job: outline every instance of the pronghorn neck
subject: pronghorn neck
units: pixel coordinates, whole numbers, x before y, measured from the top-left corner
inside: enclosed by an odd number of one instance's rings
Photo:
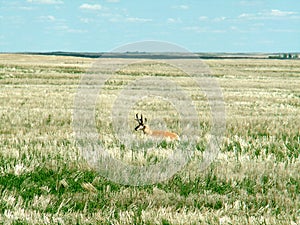
[[[148,125],[145,125],[143,130],[144,134],[151,135],[152,135],[152,131]]]

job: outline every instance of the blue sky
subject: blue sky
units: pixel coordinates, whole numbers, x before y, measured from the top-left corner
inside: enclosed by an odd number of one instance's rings
[[[174,43],[194,52],[300,52],[300,0],[193,0],[189,1],[177,0],[142,1],[134,0],[20,0],[0,0],[0,52],[41,51],[73,51],[96,52],[110,51],[117,47],[133,42],[151,40],[164,41]]]

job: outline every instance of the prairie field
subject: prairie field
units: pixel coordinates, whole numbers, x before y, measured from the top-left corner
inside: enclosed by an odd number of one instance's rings
[[[211,106],[205,93],[200,91],[187,74],[177,68],[153,60],[108,58],[94,59],[66,56],[49,56],[17,54],[0,54],[0,224],[293,224],[300,224],[300,60],[254,59],[208,59],[201,62],[209,67],[210,75],[218,84],[223,95],[225,110],[226,125],[222,140],[217,147],[218,155],[204,170],[199,168],[211,137],[212,123]],[[107,178],[81,154],[80,145],[74,136],[74,100],[83,76],[92,73],[90,69],[95,62],[103,74],[110,74],[94,103],[94,119],[99,142],[113,158],[130,165],[144,167],[162,162],[170,156],[178,146],[192,149],[194,153],[189,162],[169,178],[152,184],[140,185],[125,184]],[[178,98],[182,101],[191,101],[199,121],[195,124],[193,118],[181,118],[181,114],[167,97],[161,98],[142,92],[150,85],[137,82],[144,76],[158,81],[171,80],[189,97],[181,99],[170,90],[169,96]],[[192,145],[183,138],[178,143],[164,140],[154,140],[134,130],[136,113],[141,113],[147,117],[149,125],[154,129],[169,130],[182,136],[185,124],[181,121],[191,122],[195,127],[193,134],[196,138]],[[175,60],[177,65],[188,63],[195,66],[194,71],[198,73],[196,59]],[[138,99],[140,94],[145,96],[130,106],[121,103],[130,98]]]

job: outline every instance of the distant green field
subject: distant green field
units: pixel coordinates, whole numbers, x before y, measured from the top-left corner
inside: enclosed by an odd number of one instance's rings
[[[135,105],[125,119],[133,131],[127,135],[135,138],[139,145],[132,148],[123,145],[114,134],[112,124],[111,111],[121,89],[143,75],[170,78],[182,85],[190,97],[198,112],[200,123],[199,139],[195,145],[195,159],[168,180],[151,185],[141,186],[122,185],[111,181],[102,176],[82,158],[74,136],[72,116],[74,105],[74,98],[81,78],[97,59],[75,57],[1,54],[0,69],[0,224],[256,224],[300,224],[300,60],[252,59],[211,59],[202,61],[209,66],[213,77],[217,80],[223,92],[226,111],[226,130],[217,159],[204,171],[198,170],[198,164],[201,160],[210,137],[210,108],[205,95],[195,90],[195,86],[186,80],[186,76],[179,71],[162,64],[144,63],[139,59],[100,59],[99,63],[103,66],[103,73],[124,61],[132,65],[120,70],[106,82],[97,102],[95,118],[99,140],[115,158],[132,165],[154,165],[169,156],[173,151],[176,144],[163,141],[157,142],[147,152],[148,138],[132,129],[137,125],[134,117],[136,112],[141,112],[147,116],[153,128],[161,126],[180,134],[182,130],[178,114],[172,105],[158,99],[145,99]]]

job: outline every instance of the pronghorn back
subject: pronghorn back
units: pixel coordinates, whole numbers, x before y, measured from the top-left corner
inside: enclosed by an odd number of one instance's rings
[[[163,137],[168,139],[168,138],[172,140],[179,140],[179,136],[175,133],[169,132],[169,131],[153,130],[151,134],[151,136],[159,137]]]

